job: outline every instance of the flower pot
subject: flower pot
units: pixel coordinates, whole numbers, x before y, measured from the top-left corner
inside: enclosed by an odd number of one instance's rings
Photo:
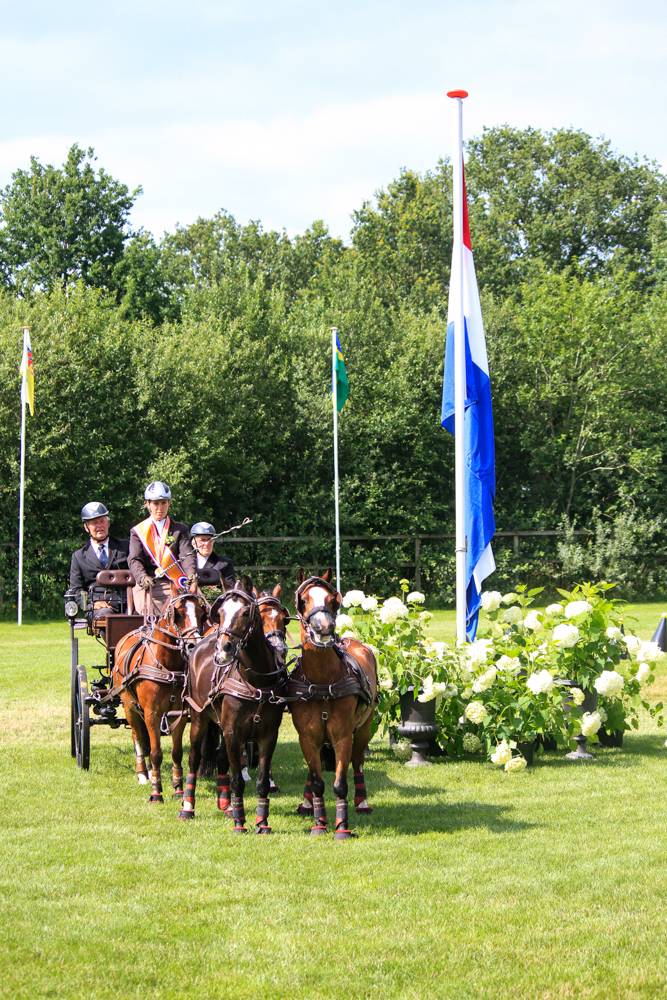
[[[575,738],[577,745],[577,749],[566,754],[566,759],[582,761],[594,759],[594,755],[589,752],[587,748],[587,737],[579,733]],[[598,692],[595,690],[584,690],[584,700],[581,706],[582,713],[590,713],[594,711],[597,705],[598,697]]]
[[[517,742],[517,750],[526,760],[528,766],[532,766],[534,762],[534,756],[537,744],[537,739],[529,742]]]
[[[545,752],[555,752],[558,748],[558,744],[556,738],[553,736],[548,734],[544,734],[537,738],[536,744],[542,746]]]
[[[622,747],[624,734],[623,730],[618,730],[608,731],[602,727],[598,732],[598,738],[601,746],[608,747]]]
[[[438,729],[435,719],[435,699],[423,703],[416,700],[414,696],[414,689],[411,688],[400,697],[401,723],[398,727],[398,734],[411,742],[412,756],[406,766],[420,766],[429,763],[426,756],[429,752],[429,745],[434,738]]]

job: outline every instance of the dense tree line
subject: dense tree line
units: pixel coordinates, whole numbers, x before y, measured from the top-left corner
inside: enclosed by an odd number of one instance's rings
[[[445,161],[423,176],[407,170],[356,212],[350,246],[332,238],[319,221],[297,238],[238,223],[224,211],[156,240],[128,223],[137,195],[97,167],[93,151],[73,147],[61,169],[31,161],[0,194],[0,368],[4,390],[0,404],[0,512],[3,526],[0,571],[8,604],[15,584],[19,417],[18,370],[22,325],[32,329],[37,391],[36,414],[29,422],[26,559],[29,606],[51,606],[64,585],[69,553],[80,536],[77,515],[83,501],[100,497],[112,507],[116,528],[125,531],[138,516],[144,481],[163,476],[174,488],[176,513],[186,519],[208,518],[221,527],[250,515],[255,535],[304,534],[322,538],[305,549],[238,549],[241,561],[290,562],[331,559],[332,484],[329,326],[340,327],[352,392],[341,417],[342,525],[344,534],[439,533],[453,530],[453,442],[438,426],[451,243],[451,168]],[[580,132],[491,129],[469,144],[466,170],[472,233],[490,355],[496,428],[499,528],[566,528],[569,532],[557,551],[536,547],[517,560],[499,545],[499,582],[517,574],[555,581],[573,575],[617,575],[627,594],[667,589],[664,504],[667,376],[665,178],[654,164],[622,156]],[[357,582],[380,589],[402,574],[407,552],[399,545],[350,549],[345,560]],[[433,545],[424,549],[425,587],[449,600],[454,561],[446,549]],[[592,529],[592,544],[571,533],[575,527]]]

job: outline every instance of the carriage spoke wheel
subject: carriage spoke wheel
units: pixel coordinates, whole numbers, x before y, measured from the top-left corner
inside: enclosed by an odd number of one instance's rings
[[[88,684],[85,666],[79,665],[76,668],[76,675],[73,696],[73,738],[77,765],[83,769],[89,769],[90,753],[90,721],[89,706],[86,700],[88,696]]]

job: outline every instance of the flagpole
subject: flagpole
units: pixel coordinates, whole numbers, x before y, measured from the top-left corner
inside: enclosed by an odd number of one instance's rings
[[[17,625],[22,626],[22,599],[23,577],[23,533],[24,511],[25,463],[25,439],[26,417],[26,382],[27,374],[24,370],[22,378],[21,391],[22,414],[21,421],[19,502],[19,541],[18,564],[18,587],[17,610]],[[26,337],[24,328],[24,335],[23,358],[26,352]]]
[[[335,327],[331,327],[332,369],[332,391],[333,413],[333,440],[334,462],[334,494],[335,516],[335,547],[336,569],[336,587],[340,592],[340,527],[339,504],[339,478],[338,455],[338,423],[336,357],[337,348],[336,339],[339,330]]]
[[[453,206],[454,240],[453,264],[458,268],[455,323],[455,476],[456,558],[456,633],[458,641],[466,641],[466,546],[465,523],[465,458],[464,435],[466,379],[464,309],[463,296],[463,180],[462,101],[469,95],[464,90],[449,91],[447,95],[457,101],[455,129],[455,147],[453,159]]]

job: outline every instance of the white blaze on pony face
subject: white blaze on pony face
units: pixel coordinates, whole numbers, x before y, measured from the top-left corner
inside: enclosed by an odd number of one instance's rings
[[[308,588],[307,599],[304,603],[304,610],[303,615],[307,618],[313,608],[325,607],[329,610],[327,614],[319,612],[312,616],[308,623],[311,630],[319,642],[325,645],[330,644],[334,640],[335,618],[336,612],[331,601],[331,591],[316,584]]]
[[[198,614],[200,607],[198,600],[192,599],[186,599],[183,603],[183,609],[185,617],[185,621],[183,626],[181,626],[181,631],[200,637],[200,623]]]

